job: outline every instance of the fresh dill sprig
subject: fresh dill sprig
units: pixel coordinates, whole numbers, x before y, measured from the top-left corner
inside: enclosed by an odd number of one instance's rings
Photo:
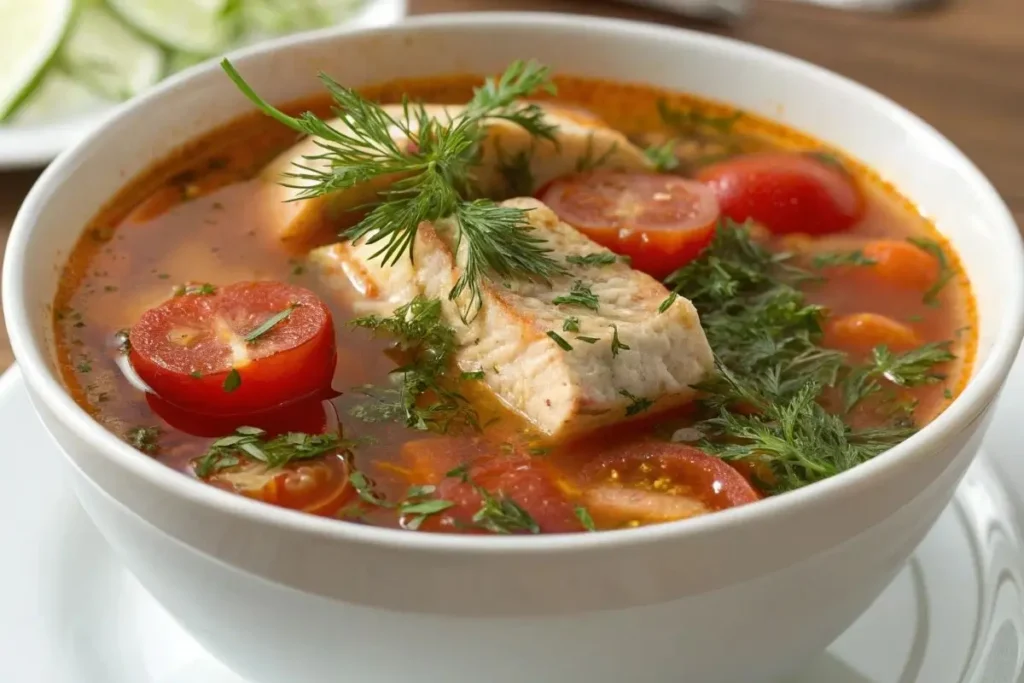
[[[534,236],[525,210],[499,206],[490,200],[475,199],[474,168],[479,164],[487,120],[500,119],[518,125],[534,137],[555,141],[554,130],[539,106],[521,100],[539,90],[554,92],[549,69],[533,61],[512,63],[500,77],[486,79],[462,111],[444,122],[430,116],[423,105],[403,100],[402,115],[395,116],[324,74],[319,77],[335,102],[334,112],[345,124],[344,128],[332,126],[309,111],[293,118],[264,101],[225,58],[221,66],[240,91],[263,112],[287,126],[314,139],[321,150],[289,175],[286,184],[298,190],[298,199],[321,196],[383,177],[395,179],[360,222],[343,233],[344,238],[380,246],[370,257],[392,265],[405,256],[411,259],[419,224],[451,217],[456,230],[456,246],[465,240],[467,247],[463,273],[448,296],[454,300],[468,289],[471,297],[460,310],[463,316],[469,318],[482,302],[481,284],[484,277],[549,279],[565,270],[551,258],[545,240]]]
[[[888,425],[855,431],[824,407],[824,396],[829,387],[836,387],[847,410],[888,385],[911,387],[941,381],[935,366],[953,359],[948,343],[931,343],[906,353],[894,354],[884,347],[876,348],[871,362],[863,367],[848,367],[844,353],[821,346],[825,309],[807,302],[797,285],[817,278],[789,263],[790,255],[773,253],[754,241],[746,227],[728,223],[720,226],[710,247],[696,260],[671,275],[666,282],[673,291],[692,299],[715,355],[716,374],[696,387],[702,392],[701,402],[708,416],[696,426],[706,437],[701,447],[727,460],[747,460],[769,475],[763,485],[774,492],[792,489],[826,478],[870,459],[914,433],[911,408],[897,406]]]
[[[478,415],[463,395],[446,385],[444,377],[451,364],[456,345],[454,330],[443,322],[441,301],[418,296],[406,305],[396,308],[392,316],[384,317],[373,315],[355,319],[350,325],[393,337],[404,363],[391,372],[396,386],[363,388],[362,392],[369,400],[352,408],[351,415],[367,422],[399,421],[413,429],[446,433],[455,425],[479,429]]]
[[[884,345],[873,348],[871,363],[851,369],[843,383],[843,398],[844,410],[848,412],[868,397],[881,391],[883,387],[882,382],[884,380],[901,387],[912,387],[934,384],[946,379],[946,375],[935,371],[936,366],[952,361],[957,357],[950,351],[951,342],[932,342],[902,353],[893,353]]]

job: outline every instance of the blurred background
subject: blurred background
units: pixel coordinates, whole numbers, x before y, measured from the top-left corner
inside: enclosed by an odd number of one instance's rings
[[[642,20],[710,32],[769,47],[818,64],[872,87],[924,118],[966,152],[997,187],[1013,211],[1018,223],[1024,226],[1024,0],[406,0],[405,9],[409,15],[445,12],[512,10],[584,13]],[[4,243],[20,203],[49,158],[89,127],[67,119],[72,101],[104,112],[169,72],[235,45],[282,33],[335,23],[367,21],[360,8],[381,5],[368,23],[392,22],[402,10],[401,0],[313,0],[316,12],[301,14],[279,8],[309,5],[311,0],[221,0],[220,14],[244,18],[246,29],[227,33],[233,42],[220,42],[223,32],[197,31],[199,19],[182,8],[209,5],[219,0],[181,2],[137,0],[78,0],[95,9],[92,23],[70,39],[46,38],[59,10],[46,10],[42,6],[66,7],[69,0],[0,0],[0,49],[15,52],[7,58],[39,52],[40,75],[24,105],[4,119],[4,93],[0,91],[0,245]],[[98,62],[113,49],[133,55],[130,71],[119,56],[112,67]],[[38,34],[53,42],[52,55],[19,26],[37,24]],[[0,325],[0,369],[11,362],[5,331]],[[81,13],[68,23],[75,30],[84,20]],[[133,26],[127,34],[113,24],[122,22]],[[9,76],[0,65],[0,89]]]

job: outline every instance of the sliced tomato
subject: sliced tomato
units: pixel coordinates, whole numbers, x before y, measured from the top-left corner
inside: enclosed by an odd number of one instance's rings
[[[141,379],[166,402],[192,412],[215,415],[245,415],[265,411],[289,402],[323,394],[329,389],[336,362],[336,348],[330,311],[312,291],[282,282],[239,282],[216,290],[215,294],[188,294],[175,297],[144,313],[130,332],[130,361]]]
[[[605,171],[596,171],[556,179],[539,193],[539,198],[564,220],[601,245],[631,258],[633,267],[660,279],[695,258],[712,240],[719,215],[718,203],[713,193],[701,183],[670,175]]]
[[[207,479],[208,483],[245,496],[271,504],[323,516],[333,516],[354,496],[354,490],[349,481],[349,470],[345,458],[340,453],[313,460],[296,461],[281,468],[270,469],[263,463],[248,461],[237,467],[218,472]]]
[[[622,442],[607,450],[583,467],[580,474],[585,504],[594,519],[609,526],[638,525],[678,520],[760,500],[761,496],[741,474],[725,462],[690,446],[651,440]]]
[[[737,222],[751,220],[763,225],[774,234],[802,233],[812,235],[839,232],[851,228],[864,213],[864,199],[851,177],[841,168],[807,155],[777,152],[740,156],[700,169],[698,179],[708,184],[716,194],[723,214]]]
[[[497,448],[480,440],[451,437],[442,437],[407,443],[402,453],[412,472],[412,483],[436,485],[435,497],[450,502],[452,506],[427,519],[420,528],[424,530],[469,533],[558,533],[584,531],[583,526],[557,480],[554,471],[538,460],[525,454],[494,454]],[[482,513],[489,501],[488,509],[505,504],[506,513],[490,514]],[[464,467],[463,472],[453,473],[453,468]]]
[[[151,410],[175,430],[197,437],[216,438],[233,433],[240,427],[256,427],[267,433],[268,438],[291,432],[318,434],[340,430],[340,421],[335,407],[330,401],[314,397],[266,411],[242,416],[223,416],[199,414],[177,407],[154,394],[146,393],[146,400]]]

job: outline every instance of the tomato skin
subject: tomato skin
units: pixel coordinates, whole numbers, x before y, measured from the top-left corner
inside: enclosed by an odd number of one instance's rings
[[[594,171],[557,179],[545,186],[537,196],[565,221],[599,244],[631,259],[632,267],[660,279],[697,257],[712,240],[719,215],[718,203],[713,194],[700,183],[672,175],[602,171]]]
[[[698,502],[710,511],[716,511],[757,501],[762,497],[744,476],[726,462],[688,445],[651,440],[639,441],[624,441],[606,450],[583,467],[580,472],[581,489],[599,493],[607,489],[632,492],[639,500],[627,501],[629,508],[603,510],[590,507],[595,519],[606,519],[614,525],[634,521],[623,515],[639,511],[644,518],[636,521],[671,521],[673,512],[681,508],[671,499],[684,497]],[[602,503],[609,499],[602,492]],[[591,501],[593,496],[585,496],[585,500]]]
[[[233,470],[216,473],[205,481],[228,491],[270,504],[321,516],[334,516],[356,495],[349,481],[349,469],[343,454],[333,454],[318,459],[293,462],[276,471],[267,471],[262,463],[247,463]]]
[[[436,485],[435,497],[453,503],[452,507],[428,518],[421,526],[420,530],[478,534],[491,533],[475,524],[473,517],[482,507],[484,500],[477,486],[497,498],[504,497],[516,503],[537,523],[541,533],[557,533],[580,532],[584,529],[571,504],[559,486],[553,469],[526,454],[494,454],[495,446],[478,440],[468,445],[466,439],[443,437],[408,443],[403,450],[403,455],[413,474],[411,483]],[[447,474],[460,465],[465,465],[467,479]]]
[[[697,177],[711,187],[717,196],[724,215],[737,222],[753,221],[763,225],[774,234],[803,233],[813,235],[841,232],[850,228],[864,215],[864,197],[851,178],[842,170],[807,155],[788,153],[772,152],[739,156],[701,169]]]
[[[143,381],[166,402],[192,412],[214,415],[242,415],[262,412],[283,404],[328,391],[333,377],[337,357],[330,310],[310,291],[300,287],[274,282],[244,282],[222,287],[214,295],[187,295],[175,297],[144,313],[130,332],[130,363]],[[290,315],[251,343],[241,339],[278,312],[296,304]],[[232,335],[250,357],[236,368],[231,344],[226,339]],[[233,382],[228,377],[235,372],[239,381]]]

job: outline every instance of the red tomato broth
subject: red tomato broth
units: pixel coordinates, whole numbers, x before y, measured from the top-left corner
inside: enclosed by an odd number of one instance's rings
[[[123,436],[133,427],[155,425],[163,428],[157,460],[191,475],[191,462],[206,451],[213,437],[187,434],[166,423],[117,367],[116,331],[132,326],[143,312],[167,299],[185,282],[209,282],[222,287],[241,280],[276,280],[297,284],[316,292],[330,309],[339,356],[332,386],[342,394],[331,400],[346,436],[372,437],[376,442],[355,449],[352,464],[375,482],[381,495],[399,500],[410,483],[409,470],[400,455],[402,444],[424,438],[424,434],[393,425],[358,422],[348,412],[363,399],[349,387],[383,382],[395,363],[384,353],[390,344],[346,325],[355,315],[303,268],[300,247],[276,242],[254,199],[259,184],[251,178],[266,162],[294,141],[294,134],[259,115],[250,115],[204,136],[129,184],[92,222],[67,261],[54,304],[55,351],[63,377],[73,397],[110,431]],[[829,270],[827,280],[806,287],[810,301],[826,306],[834,316],[864,312],[879,313],[909,324],[924,341],[953,340],[958,360],[951,364],[948,383],[901,391],[920,403],[914,415],[923,424],[944,407],[966,380],[974,350],[973,324],[975,313],[966,280],[960,274],[937,296],[938,307],[922,303],[920,291],[898,290],[853,268]],[[560,102],[585,108],[634,138],[670,132],[657,120],[657,100],[719,116],[730,113],[720,105],[643,86],[559,77]],[[840,237],[856,243],[874,238],[899,239],[917,235],[945,243],[925,218],[871,172],[843,158],[865,196],[864,216]],[[776,149],[821,150],[818,142],[768,121],[747,115],[738,120],[725,146],[732,151]],[[528,426],[470,381],[464,388],[480,411],[482,424],[497,416],[501,420],[485,432],[485,441],[500,453],[506,442],[530,450],[539,442]],[[475,76],[455,76],[443,79],[396,82],[366,90],[369,96],[391,103],[407,92],[426,101],[463,102],[480,79]],[[569,503],[578,502],[581,473],[588,459],[579,444],[561,444],[530,456],[549,462]],[[689,424],[688,410],[619,428],[626,437],[640,437]],[[395,527],[399,519],[393,510],[376,509],[364,515],[368,523]],[[158,194],[162,205],[140,222],[131,213]],[[310,108],[324,114],[328,102],[319,98],[290,107],[294,111]],[[768,237],[772,249],[790,251],[794,242],[791,238]],[[599,528],[615,528],[629,520],[595,519]],[[866,409],[853,417],[868,424],[874,419]],[[167,202],[174,189],[179,192],[180,203]],[[316,238],[320,244],[335,240],[328,235]],[[953,250],[945,249],[957,269]]]

